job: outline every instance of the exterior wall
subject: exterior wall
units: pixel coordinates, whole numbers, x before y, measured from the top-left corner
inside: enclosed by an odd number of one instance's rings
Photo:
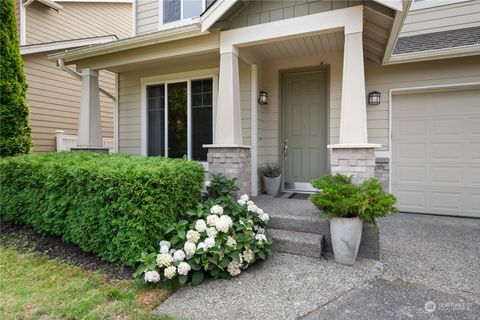
[[[72,77],[57,67],[55,63],[47,60],[47,52],[24,56],[24,69],[29,87],[27,97],[30,107],[30,122],[34,144],[33,152],[55,151],[55,131],[61,129],[68,135],[77,135],[81,86],[81,82],[77,79]],[[100,94],[102,125],[102,133],[104,138],[113,138],[113,104],[110,98]],[[111,93],[115,93],[115,74],[107,71],[101,71],[99,78],[100,86]]]
[[[119,38],[123,38],[131,36],[132,30],[131,23],[131,9],[132,5],[128,3],[97,3],[79,2],[73,3],[65,2],[61,2],[63,9],[58,12],[38,2],[34,2],[27,7],[27,44],[32,44],[91,37],[95,37],[101,35],[115,35]]]
[[[401,31],[400,37],[412,36],[414,35],[465,28],[477,26],[480,26],[480,21],[479,17],[480,13],[480,0],[471,0],[473,1],[468,1],[416,10],[412,10],[408,13]],[[432,2],[436,0],[428,0]]]
[[[21,3],[20,0],[16,0],[15,3],[15,14],[16,18],[17,34],[20,43],[20,7]]]
[[[159,0],[138,0],[135,2],[136,6],[136,17],[135,15],[136,23],[136,34],[138,35],[155,31],[158,31],[159,25]]]
[[[245,63],[240,60],[239,63],[240,89],[240,101],[241,111],[242,131],[243,145],[251,145],[251,66]]]
[[[362,1],[323,0],[295,1],[276,1],[271,0],[267,1],[248,1],[245,8],[240,9],[241,11],[229,22],[229,28],[232,29],[280,20],[327,11],[344,8],[351,6],[357,5],[362,3]]]

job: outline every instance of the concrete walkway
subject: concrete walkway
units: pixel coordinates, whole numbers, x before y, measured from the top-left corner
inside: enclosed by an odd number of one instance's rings
[[[337,264],[331,259],[317,259],[277,253],[264,263],[256,265],[232,280],[207,281],[196,287],[186,287],[179,290],[158,308],[157,312],[188,319],[223,319],[227,320],[260,319],[450,319],[480,319],[480,220],[404,214],[398,214],[381,220],[381,246],[382,262],[365,259],[361,259],[352,267]]]

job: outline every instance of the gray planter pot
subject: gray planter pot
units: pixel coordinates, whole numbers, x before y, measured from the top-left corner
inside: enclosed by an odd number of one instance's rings
[[[363,221],[357,217],[358,218],[332,218],[330,221],[331,241],[336,262],[348,265],[353,265],[356,259],[361,239],[363,226]]]
[[[281,175],[279,176],[274,178],[270,178],[265,176],[263,177],[265,189],[266,193],[270,195],[275,195],[278,193],[281,181]]]

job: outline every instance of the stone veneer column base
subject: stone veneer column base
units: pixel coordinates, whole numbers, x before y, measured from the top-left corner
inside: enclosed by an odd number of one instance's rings
[[[208,161],[208,169],[210,174],[216,174],[221,173],[226,177],[230,179],[237,178],[237,185],[240,189],[238,193],[251,195],[251,180],[250,149],[247,147],[221,147],[209,146],[207,155]]]
[[[338,173],[345,175],[353,175],[353,183],[359,183],[364,180],[375,176],[375,167],[376,165],[374,147],[358,148],[347,148],[332,148],[330,160],[331,172],[334,175]]]

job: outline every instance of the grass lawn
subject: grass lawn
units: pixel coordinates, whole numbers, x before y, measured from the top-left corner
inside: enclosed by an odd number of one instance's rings
[[[159,319],[166,320],[171,318],[152,314],[151,310],[156,307],[171,294],[167,289],[152,286],[147,288],[141,280],[111,280],[105,275],[99,273],[89,272],[80,267],[70,265],[58,260],[50,259],[40,255],[26,252],[6,246],[0,246],[0,318],[5,320],[16,319]]]

